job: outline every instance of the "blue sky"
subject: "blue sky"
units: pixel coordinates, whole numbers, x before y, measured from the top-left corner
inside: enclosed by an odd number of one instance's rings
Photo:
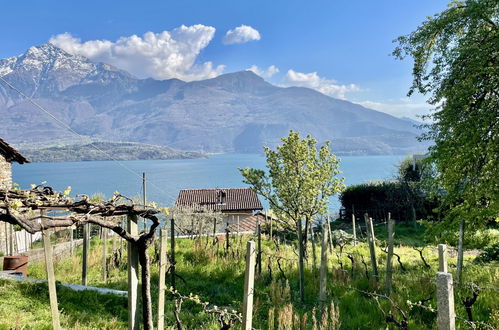
[[[397,36],[411,32],[427,17],[445,9],[448,1],[432,0],[405,1],[399,0],[371,1],[298,1],[288,0],[256,1],[114,1],[9,1],[2,4],[2,19],[0,23],[0,58],[15,56],[26,51],[30,47],[51,41],[63,49],[118,66],[140,77],[153,77],[157,79],[177,78],[187,80],[205,79],[223,73],[252,69],[274,84],[284,86],[296,85],[314,88],[334,97],[342,98],[399,116],[414,117],[430,108],[419,95],[407,99],[406,94],[411,82],[411,60],[399,61],[389,55],[395,46],[392,42]]]

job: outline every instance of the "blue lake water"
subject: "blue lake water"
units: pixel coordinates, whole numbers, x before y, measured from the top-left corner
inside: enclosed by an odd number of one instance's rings
[[[44,181],[57,190],[63,190],[68,186],[72,186],[72,195],[102,193],[108,198],[116,191],[131,197],[142,196],[142,182],[141,173],[146,172],[148,182],[147,191],[148,201],[154,201],[163,206],[171,206],[175,200],[180,189],[207,188],[222,188],[243,187],[242,177],[237,169],[246,167],[265,168],[265,159],[263,155],[253,154],[221,154],[211,156],[206,159],[164,160],[150,160],[124,161],[120,162],[123,166],[113,161],[62,162],[54,163],[34,163],[21,165],[13,164],[13,180],[23,188],[29,188],[30,184],[38,184]],[[392,179],[396,171],[396,165],[401,162],[404,156],[345,156],[341,158],[340,169],[347,185],[363,183],[373,180]],[[337,211],[340,205],[335,196],[331,200],[331,211]]]

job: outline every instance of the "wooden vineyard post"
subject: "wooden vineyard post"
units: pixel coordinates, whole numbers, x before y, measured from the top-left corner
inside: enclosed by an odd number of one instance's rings
[[[147,190],[146,174],[147,173],[143,172],[143,181],[142,179],[143,187],[143,203],[144,209],[146,208],[147,198],[147,193],[146,188]],[[146,219],[147,218],[143,218],[143,230],[146,231],[147,222]]]
[[[174,290],[175,288],[175,262],[176,264],[175,257],[175,230],[174,228],[175,224],[173,216],[171,219],[171,241],[170,239],[171,247],[171,265],[170,269],[171,275],[171,285]]]
[[[310,238],[312,245],[312,261],[313,263],[314,277],[317,273],[317,264],[316,247],[315,242],[313,229],[312,228],[312,224],[310,224],[309,229],[310,234]]]
[[[90,224],[86,222],[83,226],[83,244],[82,259],[83,257],[82,264],[82,285],[87,286],[88,284],[88,262],[89,252]]]
[[[356,246],[357,237],[356,236],[356,220],[355,215],[356,214],[352,213],[352,225],[353,241],[353,246]]]
[[[70,228],[70,253],[72,257],[74,253],[74,229],[72,225]]]
[[[127,254],[128,262],[128,330],[139,329],[138,318],[139,318],[138,305],[138,289],[139,283],[138,279],[139,273],[139,260],[137,247],[132,243],[128,241],[128,256]],[[137,218],[134,214],[127,216],[127,231],[133,236],[138,236],[138,231]]]
[[[453,286],[452,275],[449,273],[438,272],[436,286],[437,284],[437,322],[439,330],[455,330],[455,316],[454,301]]]
[[[438,244],[438,249],[439,263],[439,267],[438,271],[441,272],[447,273],[447,268],[446,249],[446,245],[444,244]]]
[[[9,247],[10,255],[15,255],[14,244],[14,235],[13,226],[11,223],[9,226],[9,238],[10,236],[9,243]]]
[[[394,245],[394,221],[391,217],[391,213],[388,213],[388,244],[387,255],[386,278],[386,295],[390,297],[392,286],[392,261]]]
[[[108,281],[107,280],[107,228],[102,228],[103,248],[102,267],[102,277],[104,282]]]
[[[262,256],[261,237],[261,226],[258,222],[257,228],[257,232],[258,236],[257,239],[258,245],[257,262],[257,266],[258,274],[260,275],[262,271]]]
[[[329,248],[332,254],[333,250],[332,233],[331,229],[330,218],[329,214],[328,214],[326,219],[327,223],[328,239],[329,244]]]
[[[3,224],[5,225],[4,229],[5,237],[5,255],[9,255],[9,232],[8,228],[9,224],[6,222]]]
[[[56,288],[55,277],[53,265],[53,252],[51,247],[50,238],[50,233],[47,229],[42,232],[44,248],[45,259],[47,278],[49,293],[49,297],[51,310],[52,322],[53,329],[57,330],[60,329],[60,324],[58,306]],[[41,211],[42,219],[44,215],[44,211]]]
[[[464,220],[463,218],[460,220],[459,231],[458,254],[457,257],[457,282],[460,283],[462,279],[463,260],[464,232]]]
[[[328,235],[327,224],[324,224],[322,228],[322,237],[321,254],[320,277],[320,292],[319,299],[321,303],[325,303],[326,299],[327,274],[327,252],[328,248],[327,244],[328,240]]]
[[[229,253],[230,244],[229,240],[230,238],[229,234],[229,230],[227,226],[226,231],[226,255],[230,254]]]
[[[164,329],[164,319],[165,297],[165,281],[167,261],[167,237],[168,233],[166,229],[161,229],[160,240],[160,265],[159,269],[158,308],[158,317],[157,326],[158,330]]]
[[[252,328],[253,299],[254,291],[255,262],[255,242],[251,241],[247,242],[246,261],[246,266],[244,287],[243,308],[243,315],[242,330],[251,330]]]
[[[237,231],[239,237],[240,235],[240,217],[238,214],[237,219]]]
[[[367,233],[370,252],[371,261],[373,273],[374,279],[375,277],[376,282],[378,281],[378,277],[377,264],[375,246],[375,239],[372,218],[369,218],[367,213],[364,215],[367,228]]]

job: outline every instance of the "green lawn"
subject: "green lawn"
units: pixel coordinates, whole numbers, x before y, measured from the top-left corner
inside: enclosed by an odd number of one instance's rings
[[[378,305],[375,299],[360,291],[384,293],[386,254],[377,249],[377,255],[381,281],[376,284],[368,268],[368,280],[362,260],[370,267],[370,261],[366,244],[362,242],[355,247],[346,245],[340,258],[338,246],[328,260],[328,296],[330,301],[323,307],[318,303],[319,271],[314,270],[311,246],[306,264],[306,303],[300,303],[298,297],[296,256],[291,245],[281,244],[278,252],[275,244],[263,237],[263,270],[255,283],[254,327],[261,329],[284,329],[291,328],[314,329],[314,322],[318,328],[333,328],[339,325],[343,329],[374,329],[397,328],[393,323],[386,323],[381,308],[386,313],[392,312],[397,322],[402,319],[400,313],[385,299],[381,298]],[[185,295],[192,293],[199,295],[202,300],[221,307],[240,310],[243,296],[245,242],[251,237],[245,237],[241,240],[232,240],[231,252],[227,256],[224,250],[225,244],[213,245],[212,239],[203,238],[198,240],[182,239],[177,241],[177,270],[180,277],[176,279],[178,291]],[[397,244],[395,250],[401,257],[405,272],[394,259],[393,291],[392,300],[406,314],[410,329],[436,329],[436,314],[420,307],[410,307],[409,301],[413,302],[424,301],[426,307],[436,307],[435,288],[434,280],[437,267],[437,258],[435,246],[428,246],[423,253],[431,268],[425,268],[418,253],[409,244],[421,246],[424,242],[421,230],[397,226]],[[104,329],[125,328],[127,320],[126,298],[87,292],[75,292],[58,286],[59,307],[62,312],[61,322],[64,328],[81,328]],[[15,328],[50,328],[50,311],[46,285],[0,281],[0,329]],[[476,284],[483,287],[472,309],[474,320],[499,327],[499,301],[496,297],[499,284],[499,263],[481,265],[473,263],[474,255],[466,255],[463,282]],[[101,242],[96,238],[92,243],[90,259],[89,285],[126,290],[126,265],[122,264],[110,270],[108,281],[104,282],[101,275],[102,255]],[[190,302],[185,302],[180,316],[185,329],[218,329],[218,322],[216,318],[203,312],[200,307]],[[68,283],[80,283],[81,271],[81,248],[75,256],[56,262],[56,280]],[[472,294],[468,285],[455,288],[456,311],[459,317],[468,318],[461,301]],[[172,297],[167,294],[165,323],[170,329],[175,329]],[[158,266],[152,265],[152,291],[155,313],[157,309]],[[44,278],[44,264],[31,264],[29,270],[29,277]],[[378,245],[383,245],[384,226],[376,226]],[[449,257],[449,271],[455,275],[455,257]],[[457,320],[458,328],[467,328],[465,323]],[[320,258],[320,244],[317,244],[317,257]],[[354,267],[347,254],[354,258]],[[280,269],[276,257],[281,257]],[[112,244],[108,244],[110,254]]]

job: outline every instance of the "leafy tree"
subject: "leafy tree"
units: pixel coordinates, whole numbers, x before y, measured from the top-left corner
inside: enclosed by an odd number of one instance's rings
[[[498,219],[499,177],[497,173],[499,166],[499,32],[498,28],[499,16],[499,2],[495,0],[468,0],[450,2],[448,9],[428,18],[411,34],[397,38],[399,44],[392,54],[401,59],[407,56],[413,57],[413,84],[409,91],[409,95],[416,91],[430,96],[428,102],[436,107],[427,118],[431,124],[427,124],[429,131],[421,137],[426,140],[432,140],[436,143],[430,149],[428,161],[433,163],[438,174],[432,182],[444,192],[442,208],[451,210],[446,214],[446,219],[475,219],[474,224],[483,224],[492,219]]]
[[[344,188],[343,178],[334,177],[339,173],[339,161],[330,149],[330,142],[326,143],[318,149],[316,140],[309,136],[301,140],[298,132],[290,131],[289,136],[282,138],[282,144],[274,151],[268,147],[264,148],[267,161],[268,175],[264,170],[250,168],[240,169],[246,183],[252,186],[253,190],[268,200],[273,212],[281,219],[285,220],[291,228],[296,231],[298,237],[299,257],[299,272],[300,295],[302,302],[304,299],[304,282],[303,261],[306,235],[308,227],[316,216],[327,213],[329,197],[336,193],[341,192]]]

